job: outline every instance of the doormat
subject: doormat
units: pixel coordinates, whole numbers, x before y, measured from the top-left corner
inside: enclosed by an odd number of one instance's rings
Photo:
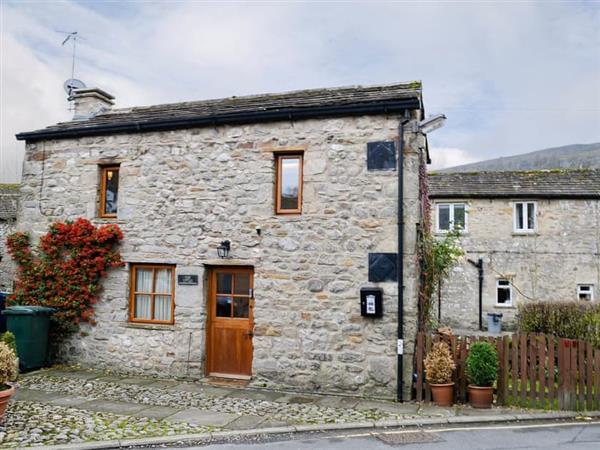
[[[377,438],[386,444],[393,446],[424,443],[430,443],[441,442],[442,438],[438,435],[434,433],[429,433],[421,431],[416,431],[414,432],[390,433],[384,433],[374,434]]]

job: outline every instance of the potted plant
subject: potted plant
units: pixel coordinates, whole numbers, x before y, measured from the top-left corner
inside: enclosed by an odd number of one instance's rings
[[[496,351],[493,345],[487,342],[476,342],[471,345],[467,359],[465,370],[469,384],[468,388],[470,404],[475,408],[490,408],[493,401],[493,396],[494,390],[493,386],[497,378],[498,366],[498,359]]]
[[[434,403],[439,406],[451,406],[453,402],[454,381],[452,383],[452,374],[456,366],[450,352],[449,346],[444,342],[441,341],[434,344],[431,351],[427,355],[424,362],[426,375],[426,379],[431,389]]]
[[[10,399],[15,392],[15,387],[10,384],[9,383],[16,378],[17,373],[16,356],[13,350],[3,342],[0,342],[0,421],[4,416],[5,410]]]

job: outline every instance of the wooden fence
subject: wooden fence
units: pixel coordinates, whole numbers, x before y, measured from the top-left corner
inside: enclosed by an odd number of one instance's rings
[[[487,341],[496,347],[499,359],[498,379],[496,386],[496,404],[559,410],[600,410],[600,349],[585,341],[557,338],[551,335],[535,334],[515,334],[511,336],[493,337],[457,336],[433,336],[420,332],[417,336],[416,355],[416,366],[415,397],[417,401],[431,401],[431,392],[424,378],[424,359],[435,341],[445,340],[449,345],[456,364],[454,376],[455,386],[455,398],[457,402],[467,402],[467,381],[465,373],[465,363],[471,342]]]

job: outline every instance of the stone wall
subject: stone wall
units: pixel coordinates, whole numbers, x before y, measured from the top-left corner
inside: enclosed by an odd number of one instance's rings
[[[226,238],[232,242],[232,261],[255,267],[255,320],[253,372],[253,385],[382,397],[396,397],[396,345],[397,283],[379,283],[384,290],[384,318],[366,319],[360,316],[359,288],[368,284],[368,252],[396,252],[397,176],[396,171],[366,171],[367,142],[397,139],[398,116],[315,120],[70,139],[27,144],[18,229],[32,231],[39,236],[52,221],[88,217],[98,225],[108,221],[97,218],[99,174],[99,164],[120,163],[120,177],[118,223],[125,235],[121,250],[126,262],[176,263],[178,274],[199,274],[199,286],[176,286],[175,326],[151,326],[128,323],[128,267],[109,272],[97,309],[97,326],[86,326],[62,348],[61,357],[66,362],[151,374],[197,378],[204,376],[206,309],[206,263],[215,263],[217,243]],[[419,219],[418,165],[425,138],[407,131],[405,153],[405,329],[409,338],[415,331],[418,270],[415,264],[416,228]],[[273,197],[275,174],[273,148],[304,146],[304,192],[302,216],[274,216]],[[412,339],[405,344],[405,395],[409,393],[412,368]]]
[[[13,284],[15,269],[14,265],[6,247],[6,237],[16,230],[16,214],[17,210],[19,186],[15,184],[0,184],[0,255],[1,259],[0,264],[0,292],[11,292],[13,288]]]
[[[505,199],[468,200],[468,231],[461,239],[461,244],[466,253],[464,260],[453,270],[442,290],[442,322],[462,330],[476,330],[478,326],[478,271],[466,259],[476,261],[482,257],[484,262],[483,305],[484,330],[487,328],[487,313],[503,313],[503,326],[509,329],[514,328],[518,304],[536,300],[544,301],[575,300],[577,284],[594,284],[596,300],[600,283],[600,203],[596,200],[537,200],[537,233],[529,235],[513,233],[513,201]],[[513,280],[513,307],[496,306],[496,279],[507,277]],[[436,199],[435,203],[445,203]]]

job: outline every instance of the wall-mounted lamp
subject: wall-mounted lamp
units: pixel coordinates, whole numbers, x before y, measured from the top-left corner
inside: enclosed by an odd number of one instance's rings
[[[230,240],[226,240],[221,242],[217,249],[218,256],[221,258],[227,258],[229,254],[230,248]]]

